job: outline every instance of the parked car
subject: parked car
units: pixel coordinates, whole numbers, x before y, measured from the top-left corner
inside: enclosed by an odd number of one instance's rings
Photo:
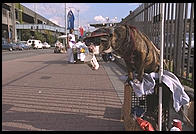
[[[18,42],[18,43],[15,44],[19,47],[19,50],[29,50],[30,48],[31,47],[26,45],[26,44]]]
[[[32,48],[37,49],[41,48],[42,50],[43,46],[43,45],[41,41],[39,40],[31,39],[27,41],[28,46],[32,46]]]
[[[22,48],[18,46],[17,47],[16,43],[12,42],[10,43],[12,46],[13,50],[20,50]]]
[[[12,51],[13,49],[11,45],[7,42],[4,40],[2,40],[2,50],[7,50]]]
[[[12,51],[17,49],[18,47],[17,48],[16,44],[12,43],[8,43],[6,40],[2,40],[2,50],[7,50]]]
[[[47,48],[46,49],[51,47],[51,45],[50,45],[46,42],[43,43],[43,48]]]

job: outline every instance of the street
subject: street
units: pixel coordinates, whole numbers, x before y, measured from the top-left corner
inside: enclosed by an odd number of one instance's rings
[[[67,54],[55,54],[52,50],[41,50],[35,51],[31,49],[29,53],[23,52],[2,52],[3,59],[2,64],[2,130],[5,131],[77,131],[122,131],[124,130],[123,122],[120,121],[123,91],[123,84],[118,84],[119,80],[118,78],[121,73],[119,68],[113,64],[110,68],[110,64],[101,63],[99,70],[95,71],[90,68],[87,64],[67,64]],[[118,85],[117,88],[114,83]]]
[[[20,50],[16,51],[10,51],[12,52],[4,50],[2,52],[2,61],[6,61],[16,59],[27,57],[33,56],[46,53],[52,53],[54,52],[54,48],[50,48],[52,49],[34,49],[19,51]]]

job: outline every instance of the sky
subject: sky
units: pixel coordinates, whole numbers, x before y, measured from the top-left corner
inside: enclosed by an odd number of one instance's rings
[[[82,26],[85,30],[90,25],[88,24],[102,23],[107,22],[106,18],[109,18],[108,22],[119,22],[124,18],[129,15],[129,12],[135,10],[138,6],[142,4],[143,3],[66,3],[66,10],[67,14],[70,9],[73,11],[75,18],[75,23],[74,21],[75,28],[78,28],[78,12],[79,14],[79,26]],[[65,27],[65,3],[20,3],[23,5],[27,7],[53,22],[60,26]],[[91,30],[94,27],[90,27]]]

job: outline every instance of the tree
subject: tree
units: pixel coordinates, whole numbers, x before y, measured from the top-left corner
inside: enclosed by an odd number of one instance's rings
[[[21,33],[22,31],[22,35],[21,40],[25,40],[25,41],[29,40],[32,36],[30,30],[22,30]]]
[[[41,40],[39,41],[44,42],[45,39],[43,34],[37,31],[35,31],[34,37],[36,38],[34,39]]]
[[[48,31],[47,38],[47,42],[50,44],[54,44],[56,42],[57,38],[52,35],[50,31]]]

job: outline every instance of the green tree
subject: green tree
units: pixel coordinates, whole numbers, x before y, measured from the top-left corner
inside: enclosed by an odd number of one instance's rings
[[[44,42],[45,38],[43,34],[37,31],[35,31],[34,37],[36,38],[34,39],[41,40],[39,41]]]
[[[47,38],[47,42],[52,45],[53,44],[56,42],[57,38],[55,36],[54,37],[50,31],[48,31]]]
[[[20,31],[22,32],[22,37],[21,38],[23,39],[20,39],[25,41],[29,40],[32,36],[30,30],[24,30]]]

